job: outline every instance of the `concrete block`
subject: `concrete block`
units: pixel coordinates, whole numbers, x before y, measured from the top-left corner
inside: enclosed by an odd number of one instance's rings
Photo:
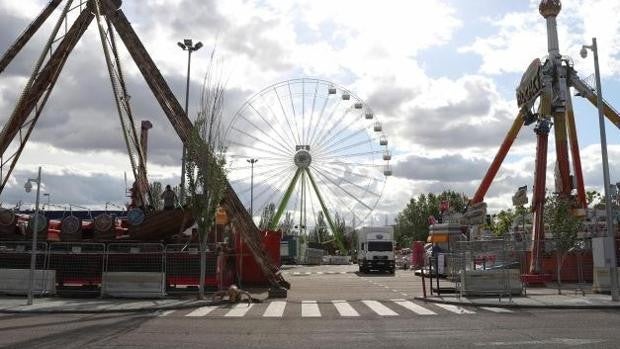
[[[129,298],[160,298],[165,297],[165,273],[153,272],[104,272],[102,280],[102,295],[105,296]]]
[[[27,295],[29,286],[30,270],[28,269],[0,269],[0,293],[14,295]],[[35,270],[34,276],[33,295],[56,295],[56,275],[55,270]]]
[[[593,282],[592,291],[598,293],[610,293],[610,268],[604,267],[593,267]],[[620,272],[620,268],[616,268],[617,272]]]
[[[467,296],[476,295],[498,295],[507,294],[520,295],[522,291],[522,284],[520,278],[520,271],[517,269],[506,269],[504,270],[470,270],[461,272],[461,286],[462,294]]]

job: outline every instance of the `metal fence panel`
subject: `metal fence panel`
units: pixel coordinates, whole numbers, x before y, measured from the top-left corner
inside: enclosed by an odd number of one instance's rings
[[[0,292],[3,293],[17,295],[25,295],[28,291],[30,276],[30,267],[32,252],[32,241],[7,242],[3,241],[0,244]],[[35,295],[50,295],[55,294],[55,276],[53,271],[47,270],[48,259],[47,256],[47,243],[43,242],[38,242],[36,250],[34,278],[33,291]]]
[[[164,297],[166,293],[165,282],[165,265],[164,248],[162,244],[152,243],[112,243],[108,245],[105,258],[104,270],[102,282],[101,294],[105,296],[137,298],[159,298]]]
[[[166,276],[168,292],[196,292],[195,288],[199,286],[200,268],[200,259],[199,246],[196,244],[187,245],[179,244],[168,244],[165,249]],[[217,288],[216,271],[217,252],[212,251],[207,251],[206,256],[206,264],[205,285],[207,289],[213,289]]]
[[[110,272],[165,272],[164,265],[164,245],[156,243],[110,243],[107,248],[106,254],[105,271]]]
[[[49,268],[56,270],[56,275],[57,291],[59,294],[88,293],[99,293],[102,277],[105,253],[105,244],[97,243],[51,243],[49,250]]]
[[[32,242],[28,241],[19,241],[11,242],[0,241],[0,269],[30,269],[32,245]],[[37,242],[36,269],[47,269],[48,262],[47,255],[47,242]]]

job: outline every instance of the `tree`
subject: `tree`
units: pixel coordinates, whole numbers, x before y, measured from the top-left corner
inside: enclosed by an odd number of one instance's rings
[[[495,236],[499,237],[503,237],[507,233],[509,232],[512,225],[514,221],[516,216],[516,212],[511,209],[502,210],[493,217],[491,228]]]
[[[342,255],[348,254],[348,250],[351,248],[350,241],[347,241],[346,236],[346,223],[343,217],[336,211],[334,214],[334,226],[335,230],[334,232],[334,237],[336,244]]]
[[[157,211],[161,210],[163,207],[162,208],[162,203],[160,199],[163,192],[163,188],[161,182],[154,181],[156,182],[149,183],[150,191],[154,199],[152,203],[151,201],[151,206]]]
[[[317,218],[317,223],[313,229],[310,234],[309,241],[314,242],[321,243],[329,240],[329,233],[324,215],[322,211],[319,211]]]
[[[558,293],[561,294],[561,272],[563,263],[570,249],[574,247],[578,241],[577,234],[581,226],[581,220],[572,213],[573,201],[569,198],[557,195],[550,195],[546,197],[545,208],[545,213],[544,217],[545,221],[548,225],[553,237],[555,243],[557,263],[557,277]]]
[[[596,206],[602,203],[602,196],[598,191],[594,190],[591,190],[586,192],[586,197],[587,205],[590,206]]]
[[[438,195],[433,193],[421,194],[416,198],[411,198],[406,207],[396,216],[394,229],[396,241],[403,246],[409,246],[412,241],[426,241],[429,231],[429,224],[428,220],[430,216],[439,217],[440,213],[439,208],[440,201],[448,200],[450,206],[450,210],[454,212],[463,212],[469,200],[465,194],[447,190]]]
[[[223,197],[226,186],[226,177],[224,169],[224,149],[220,142],[222,109],[224,86],[220,75],[215,72],[214,51],[212,51],[210,63],[202,86],[201,109],[199,113],[186,143],[187,152],[186,163],[186,169],[190,207],[197,225],[199,241],[200,259],[199,298],[204,300],[204,288],[206,269],[206,255],[208,236],[215,223],[215,212]]]
[[[291,211],[287,211],[284,218],[280,223],[278,227],[278,229],[282,232],[283,236],[291,235],[290,234],[294,225],[294,224]]]
[[[273,203],[269,203],[268,205],[264,207],[259,224],[259,229],[264,230],[268,229],[270,223],[275,213],[275,204]]]

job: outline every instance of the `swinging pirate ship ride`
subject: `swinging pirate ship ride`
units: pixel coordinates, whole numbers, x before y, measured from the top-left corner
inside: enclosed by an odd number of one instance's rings
[[[125,236],[134,241],[164,241],[194,224],[191,210],[185,208],[163,211],[154,211],[149,204],[157,200],[149,189],[146,164],[146,143],[149,124],[142,123],[142,136],[138,137],[119,56],[116,35],[118,35],[181,141],[187,145],[192,129],[192,123],[174,95],[122,10],[122,0],[52,0],[0,58],[0,75],[57,8],[64,3],[61,13],[10,116],[3,126],[0,136],[0,150],[1,162],[0,195],[4,189],[36,124],[39,119],[69,56],[91,23],[95,20],[102,45],[115,103],[128,153],[135,182],[132,189],[132,202],[125,218],[117,219],[105,212],[90,220],[83,221],[72,215],[34,227],[30,224],[31,216],[4,209],[0,210],[0,239],[29,238],[34,230],[43,240],[56,234],[60,240],[79,241],[85,236],[100,241],[120,241],[116,237]],[[227,214],[234,231],[241,236],[269,283],[275,286],[289,287],[261,244],[263,237],[228,182],[221,205]],[[197,153],[203,156],[213,156],[208,145],[202,142]],[[47,222],[46,217],[41,217],[40,222]]]

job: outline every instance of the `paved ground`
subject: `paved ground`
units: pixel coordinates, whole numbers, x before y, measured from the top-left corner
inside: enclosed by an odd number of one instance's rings
[[[562,295],[554,288],[527,288],[527,296],[513,297],[460,297],[455,293],[432,294],[428,291],[429,283],[427,279],[427,298],[423,297],[423,281],[410,270],[398,270],[395,275],[383,273],[359,274],[355,265],[334,266],[285,266],[283,272],[285,278],[291,282],[292,287],[286,300],[268,300],[266,289],[249,289],[255,297],[266,302],[257,305],[249,314],[261,312],[262,307],[268,308],[270,303],[276,301],[278,309],[310,308],[310,304],[316,303],[319,309],[334,307],[340,310],[348,305],[336,305],[341,301],[347,301],[358,313],[362,313],[368,308],[375,313],[377,303],[390,305],[397,304],[396,309],[402,312],[403,305],[402,301],[423,305],[435,303],[432,307],[440,307],[437,303],[479,307],[494,307],[513,308],[518,307],[561,308],[620,308],[620,304],[611,301],[610,295],[592,293],[587,285],[581,289],[586,293],[578,292],[574,285],[566,285]],[[196,301],[193,295],[171,299],[137,300],[122,299],[37,298],[34,305],[27,306],[24,297],[0,297],[0,312],[51,312],[55,311],[76,312],[112,312],[187,309],[211,305],[210,299],[203,301]],[[446,281],[441,280],[441,287],[452,285]],[[212,312],[219,315],[221,310]]]
[[[567,347],[600,348],[616,348],[620,340],[620,312],[615,309],[542,309],[512,306],[529,302],[551,305],[558,303],[566,305],[601,305],[612,306],[609,295],[580,294],[570,293],[558,297],[553,289],[528,289],[528,297],[514,297],[511,303],[508,299],[459,299],[450,294],[425,300],[414,298],[422,295],[421,280],[410,271],[397,271],[396,275],[382,274],[358,275],[354,266],[286,267],[285,277],[293,284],[288,299],[268,300],[262,303],[214,306],[189,299],[144,300],[37,298],[34,306],[27,307],[23,298],[0,298],[0,310],[20,312],[0,314],[0,347],[26,348],[165,348],[169,347],[266,348],[339,348],[484,347],[562,348]],[[23,311],[72,310],[104,310],[110,313],[28,313]],[[255,289],[257,298],[266,294]],[[456,301],[463,304],[441,304]],[[139,310],[127,313],[118,311]]]

